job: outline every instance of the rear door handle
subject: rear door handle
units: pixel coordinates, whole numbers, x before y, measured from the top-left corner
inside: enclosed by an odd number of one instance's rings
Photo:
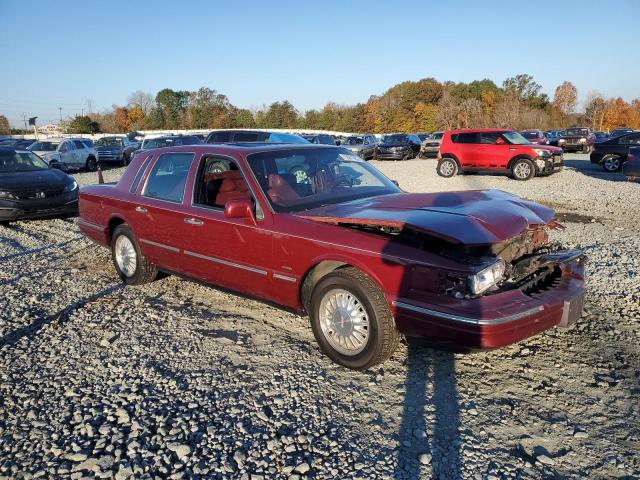
[[[185,219],[184,217],[184,222],[191,225],[202,226],[204,222],[195,218],[191,217],[186,217]]]
[[[143,213],[147,213],[147,209],[143,207],[139,206],[138,205],[135,209],[136,212]]]

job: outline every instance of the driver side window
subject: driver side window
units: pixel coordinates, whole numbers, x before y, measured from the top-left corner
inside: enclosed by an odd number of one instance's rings
[[[66,153],[69,151],[68,144],[69,143],[66,142],[62,143],[59,149],[60,153]]]
[[[197,177],[194,188],[194,204],[207,207],[211,207],[219,209],[224,209],[227,201],[237,199],[252,199],[252,194],[245,179],[236,162],[230,159],[213,156],[205,156],[201,161]]]

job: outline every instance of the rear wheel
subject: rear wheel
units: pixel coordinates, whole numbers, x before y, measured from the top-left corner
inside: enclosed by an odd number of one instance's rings
[[[121,279],[128,285],[139,285],[151,282],[156,279],[158,272],[157,267],[146,259],[141,253],[134,236],[128,225],[122,224],[115,229],[112,236],[112,259],[117,272]]]
[[[445,178],[449,178],[455,176],[458,172],[459,169],[457,163],[453,158],[445,157],[438,163],[437,170],[438,175]]]
[[[351,369],[364,370],[382,362],[389,358],[397,347],[400,335],[396,327],[384,293],[378,285],[362,271],[350,267],[334,271],[320,280],[312,292],[310,304],[310,315],[312,330],[322,352],[335,362]]]
[[[517,159],[513,164],[511,168],[513,178],[520,181],[525,181],[530,179],[535,176],[535,168],[533,164],[530,160],[522,158],[524,159]]]
[[[605,171],[610,172],[615,172],[620,170],[622,163],[618,155],[606,155],[602,161],[602,166]]]

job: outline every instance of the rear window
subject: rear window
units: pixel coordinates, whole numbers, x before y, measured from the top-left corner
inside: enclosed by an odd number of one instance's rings
[[[530,139],[537,139],[539,136],[538,132],[526,132],[526,131],[521,133],[525,138]]]
[[[181,203],[183,200],[185,184],[191,163],[194,157],[193,153],[166,153],[159,157],[149,175],[145,189],[144,196],[177,203]]]
[[[564,134],[567,136],[579,136],[577,135],[585,136],[589,134],[589,133],[588,129],[584,128],[570,128],[572,129],[567,129]]]

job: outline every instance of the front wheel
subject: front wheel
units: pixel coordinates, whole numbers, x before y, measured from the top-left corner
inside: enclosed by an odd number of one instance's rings
[[[619,156],[615,155],[608,155],[603,158],[602,163],[603,169],[608,172],[616,172],[620,170],[622,164]]]
[[[589,145],[585,145],[582,150],[582,153],[585,154],[589,154],[591,151],[591,146]]]
[[[535,176],[535,168],[533,164],[530,160],[526,159],[517,159],[513,164],[511,169],[512,171],[513,178],[520,181],[525,181],[530,179]]]
[[[112,236],[112,259],[117,272],[121,279],[128,285],[139,285],[151,282],[155,280],[158,274],[157,267],[146,259],[141,253],[134,236],[130,228],[127,224],[122,224],[115,229]]]
[[[458,172],[458,166],[455,160],[451,158],[443,158],[439,163],[437,167],[437,171],[438,175],[445,178],[449,178],[455,176]]]
[[[97,162],[96,158],[92,156],[91,156],[87,158],[85,166],[87,171],[88,171],[92,172],[97,170],[98,163]]]
[[[337,270],[329,274],[319,281],[312,293],[310,303],[310,319],[313,332],[322,352],[335,362],[348,368],[359,370],[365,370],[388,359],[397,347],[400,335],[396,327],[384,293],[378,285],[362,271],[350,267]]]

